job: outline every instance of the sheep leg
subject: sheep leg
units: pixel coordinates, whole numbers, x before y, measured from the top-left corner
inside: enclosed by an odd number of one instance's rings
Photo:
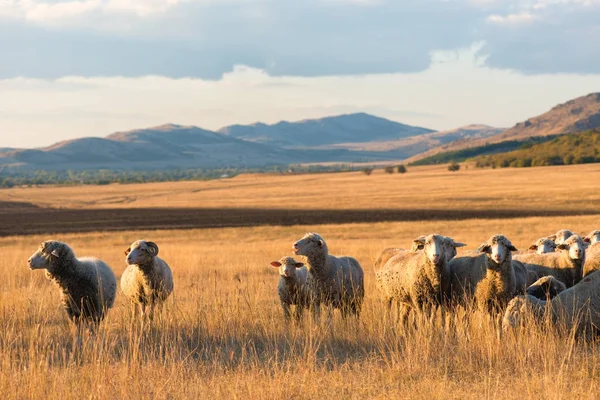
[[[291,316],[289,304],[282,302],[281,301],[281,305],[283,310],[284,318],[286,321],[290,321]]]
[[[303,314],[303,306],[301,305],[296,305],[295,313],[296,321],[299,324],[301,322]]]

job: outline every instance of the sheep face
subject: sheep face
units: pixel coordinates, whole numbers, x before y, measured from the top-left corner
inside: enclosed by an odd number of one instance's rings
[[[586,244],[581,237],[577,235],[573,235],[567,239],[564,243],[557,245],[557,251],[561,251],[568,252],[569,257],[574,260],[580,260],[584,258],[585,254]]]
[[[322,252],[326,247],[326,243],[320,235],[316,233],[307,233],[303,238],[293,244],[293,250],[296,255],[304,256],[308,256],[313,254],[316,252]]]
[[[535,250],[537,254],[551,253],[555,251],[557,245],[556,244],[553,240],[547,237],[545,238],[541,238],[539,239],[533,244],[528,248],[531,250]]]
[[[271,262],[270,265],[276,268],[278,268],[280,276],[286,278],[292,278],[296,276],[296,268],[301,268],[305,265],[300,262],[296,262],[293,258],[289,257],[285,257],[280,260]]]
[[[501,235],[495,235],[490,237],[487,242],[482,244],[477,251],[486,253],[489,258],[497,264],[502,264],[507,258],[511,251],[518,251],[512,244],[505,236]]]
[[[447,257],[445,253],[446,246],[444,245],[446,237],[436,234],[431,234],[431,235],[419,237],[413,240],[413,249],[418,250],[423,250],[430,262],[435,265],[439,265],[442,261],[442,260],[446,261]]]
[[[157,245],[153,242],[149,242],[141,240],[139,240],[133,243],[125,251],[127,265],[145,265],[151,263],[158,254],[159,250]]]
[[[567,229],[562,229],[558,231],[553,235],[548,238],[553,238],[553,239],[557,245],[564,243],[569,237],[573,236],[573,232]]]
[[[600,242],[600,230],[595,230],[591,232],[584,238],[585,243],[593,244],[599,242]]]
[[[448,262],[457,255],[457,248],[460,247],[466,246],[466,244],[458,242],[455,242],[452,238],[448,237],[444,237],[443,246],[443,250],[446,257],[446,261]]]
[[[31,270],[42,269],[46,269],[52,272],[56,263],[60,258],[65,256],[69,248],[64,243],[56,241],[45,241],[40,245],[38,249],[28,260],[29,267]]]

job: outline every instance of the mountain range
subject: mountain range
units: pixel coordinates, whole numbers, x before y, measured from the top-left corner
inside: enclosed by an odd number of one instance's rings
[[[20,149],[0,148],[0,166],[18,170],[86,170],[101,169],[124,170],[144,170],[237,167],[257,168],[273,165],[332,162],[344,163],[363,162],[412,161],[439,154],[495,143],[520,141],[528,138],[578,132],[600,126],[600,93],[594,93],[558,105],[542,115],[531,118],[508,129],[495,128],[484,125],[470,125],[451,130],[439,131],[400,123],[363,113],[350,114],[292,122],[284,121],[274,124],[231,125],[212,132],[198,127],[172,124],[111,134],[103,138],[92,137],[63,141],[47,147],[34,149]]]

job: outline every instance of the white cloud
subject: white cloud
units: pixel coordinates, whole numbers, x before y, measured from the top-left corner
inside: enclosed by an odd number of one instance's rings
[[[539,18],[539,17],[528,12],[522,12],[517,14],[509,14],[504,16],[498,15],[490,15],[487,20],[494,23],[503,24],[516,24],[529,23],[534,21]]]

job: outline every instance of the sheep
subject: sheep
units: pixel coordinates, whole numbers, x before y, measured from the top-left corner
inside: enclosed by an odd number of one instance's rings
[[[88,257],[77,258],[73,250],[65,243],[53,240],[43,242],[28,260],[30,270],[44,269],[47,278],[55,283],[61,290],[61,303],[69,318],[77,328],[78,334],[81,332],[82,326],[85,322],[92,333],[104,318],[106,313],[114,304],[116,293],[116,278],[110,267],[104,262],[98,258]]]
[[[140,313],[142,322],[147,318],[152,320],[154,315],[155,306],[161,306],[173,291],[174,287],[172,271],[169,266],[165,261],[158,257],[159,249],[155,242],[141,240],[137,240],[130,245],[125,251],[126,261],[127,267],[121,276],[120,285],[122,291],[132,305],[134,318]]]
[[[557,279],[550,275],[549,276],[545,276],[539,279],[531,285],[526,289],[526,294],[530,295],[542,300],[549,300],[553,298],[560,293],[566,289],[566,285]]]
[[[548,310],[553,326],[559,325],[569,330],[574,330],[575,334],[579,336],[584,335],[590,337],[597,334],[600,326],[600,284],[600,272],[594,272],[570,288],[563,291],[551,300],[547,301],[541,300],[531,295],[519,296],[512,300],[507,309],[503,318],[502,326],[505,331],[522,326],[529,316],[536,322],[541,321]]]
[[[407,251],[401,248],[385,248],[380,254],[376,260],[374,264],[374,269],[376,270],[383,266],[389,259],[395,255],[405,251]],[[444,237],[443,246],[448,250],[443,252],[447,257],[447,261],[448,261],[457,255],[456,247],[461,247],[466,245],[459,243],[455,243],[452,238],[446,236]],[[419,251],[419,247],[414,242],[411,249],[412,253]]]
[[[554,235],[548,236],[554,241],[556,245],[559,245],[563,243],[570,237],[574,235],[575,234],[571,231],[567,229],[562,229],[557,231]]]
[[[583,272],[583,277],[588,275],[595,271],[600,270],[600,242],[596,242],[588,246],[585,253],[585,260]]]
[[[525,291],[528,279],[527,271],[521,263],[513,262],[511,252],[517,250],[505,236],[498,234],[492,236],[477,249],[482,254],[457,257],[451,260],[449,265],[450,275],[450,295],[454,304],[474,300],[479,309],[494,313],[505,307],[514,296]]]
[[[588,235],[584,237],[584,242],[591,244],[595,244],[594,243],[600,242],[600,230],[592,230]]]
[[[529,250],[535,250],[537,254],[551,253],[555,251],[557,245],[553,239],[554,235],[551,237],[544,237],[537,240],[529,247]]]
[[[364,273],[358,261],[352,257],[337,257],[329,255],[326,241],[317,233],[308,233],[299,240],[293,244],[294,253],[303,257],[308,270],[307,284],[310,292],[314,318],[318,321],[320,314],[320,305],[323,304],[328,307],[328,314],[331,318],[332,307],[339,309],[344,319],[349,313],[359,317],[365,292],[364,285]]]
[[[552,275],[569,287],[580,281],[583,275],[583,265],[585,261],[585,244],[580,236],[576,235],[571,235],[564,243],[557,245],[557,251],[553,253],[539,254],[524,254],[516,255],[515,259],[524,263],[527,269],[536,272],[540,278],[547,275]]]
[[[285,319],[288,321],[291,319],[290,306],[295,305],[295,316],[298,321],[302,318],[303,309],[309,306],[310,295],[307,283],[308,270],[303,263],[297,261],[291,257],[284,257],[277,261],[270,262],[270,265],[279,269],[280,279],[278,285],[278,292]]]
[[[427,236],[421,236],[413,240],[412,252],[402,251],[389,258],[384,265],[375,265],[375,272],[378,289],[382,292],[388,303],[389,308],[395,299],[401,307],[401,317],[404,323],[410,310],[415,308],[421,311],[428,311],[442,305],[448,286],[444,281],[449,275],[447,268],[448,262],[456,253],[456,247],[463,247],[464,243],[456,243],[450,238],[437,234],[431,234]]]

